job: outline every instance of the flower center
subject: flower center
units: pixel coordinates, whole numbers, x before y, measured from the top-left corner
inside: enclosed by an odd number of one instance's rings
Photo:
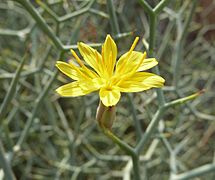
[[[106,89],[107,91],[111,91],[113,89],[110,87],[106,87]]]

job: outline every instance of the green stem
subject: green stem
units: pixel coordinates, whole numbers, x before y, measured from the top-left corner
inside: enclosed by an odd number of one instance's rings
[[[102,11],[96,9],[90,8],[89,11],[91,14],[94,14],[102,17],[106,19],[109,19],[109,15]]]
[[[196,177],[201,176],[205,174],[210,172],[214,172],[215,168],[215,163],[210,163],[212,164],[207,164],[194,169],[186,172],[184,173],[179,174],[175,175],[172,175],[171,180],[185,180],[192,179]],[[207,177],[206,175],[205,177]]]
[[[155,46],[156,30],[157,18],[155,14],[154,13],[150,15],[150,28],[149,45],[149,55],[150,57],[154,57]],[[157,96],[159,104],[159,106],[163,106],[165,102],[164,94],[163,93],[162,89],[156,89]],[[160,74],[158,66],[157,65],[154,69],[154,70],[156,74]]]
[[[65,16],[59,17],[58,21],[59,19],[59,22],[63,22],[69,20],[73,18],[81,15],[87,12],[89,12],[90,8],[91,8],[95,1],[96,0],[91,0],[87,5],[87,6],[81,9],[76,11],[69,14],[63,15]]]
[[[115,143],[132,158],[133,168],[134,176],[134,180],[140,180],[141,178],[140,179],[139,163],[139,157],[137,153],[135,152],[134,148],[133,148],[126,143],[120,139],[115,135],[108,129],[104,127],[101,127],[105,135],[108,137]]]
[[[182,60],[182,53],[184,42],[187,32],[189,26],[194,13],[197,5],[198,0],[194,0],[192,5],[191,10],[185,23],[184,27],[182,31],[182,33],[181,34],[179,30],[175,49],[175,61],[173,69],[174,70],[173,75],[173,84],[176,88],[176,89],[178,88],[178,84],[180,77],[181,73],[180,72],[180,67]],[[182,27],[178,26],[178,30],[179,29]]]
[[[149,42],[149,49],[148,51],[149,57],[154,57],[155,45],[156,33],[157,17],[161,11],[167,4],[170,1],[168,0],[162,0],[153,10],[152,7],[144,0],[139,0],[139,2],[142,6],[144,10],[145,10],[147,14],[148,12],[150,29]],[[135,149],[136,154],[140,154],[141,151],[146,143],[150,138],[152,134],[156,129],[161,118],[166,109],[164,106],[165,104],[165,100],[164,95],[162,89],[156,89],[157,97],[159,104],[159,108],[146,130],[140,141],[137,145]],[[156,74],[160,74],[158,66],[157,65],[154,69],[154,70]]]
[[[116,136],[108,129],[104,127],[102,129],[105,135],[108,137],[115,143],[124,151],[129,155],[132,156],[134,152],[133,148],[123,141]]]
[[[144,145],[150,140],[151,136],[154,132],[155,131],[162,116],[166,109],[167,108],[161,107],[160,107],[157,111],[155,115],[154,115],[152,120],[148,126],[146,130],[146,131],[142,137],[140,141],[137,145],[135,149],[135,152],[138,154],[140,154],[142,149],[143,149]]]
[[[43,1],[39,0],[36,0],[37,4],[45,10],[56,22],[60,22],[59,21],[57,14],[53,11],[52,11],[50,7],[46,5]]]
[[[26,56],[27,56],[27,52],[26,52],[19,66],[16,71],[15,75],[11,83],[8,91],[6,95],[0,108],[0,122],[2,122],[5,115],[7,111],[6,111],[8,107],[8,106],[12,99],[14,94],[15,94],[16,90],[16,87],[18,83],[20,76],[22,70],[26,59],[27,59]]]
[[[24,128],[24,129],[21,134],[15,147],[14,146],[14,151],[15,151],[19,150],[25,140],[26,139],[30,129],[34,120],[37,115],[39,109],[43,101],[45,96],[46,96],[50,89],[52,84],[53,84],[56,79],[57,75],[58,75],[58,71],[56,70],[50,80],[46,85],[42,92],[41,93],[36,100],[36,102],[35,106],[31,115],[28,119]]]
[[[14,175],[10,165],[7,160],[5,156],[5,151],[4,153],[3,145],[0,139],[0,167],[2,167],[4,172],[5,179],[10,180],[14,180],[16,179]]]
[[[186,21],[185,22],[185,23],[182,34],[181,35],[181,39],[185,39],[188,29],[189,26],[193,16],[195,12],[195,10],[199,1],[200,0],[193,0],[192,3],[193,3],[191,9],[191,10]]]
[[[155,14],[154,13],[150,15],[149,18],[149,26],[150,30],[149,41],[149,50],[148,54],[151,58],[154,54],[155,43],[156,33],[156,26],[157,20],[156,20],[157,18]]]
[[[140,4],[146,12],[146,14],[147,12],[149,16],[153,15],[154,14],[153,10],[149,4],[144,0],[138,0]]]
[[[188,101],[196,98],[204,93],[204,90],[202,90],[189,96],[174,100],[165,104],[165,108],[167,108],[177,105],[182,104],[186,104],[184,103]]]
[[[52,85],[55,81],[58,74],[58,72],[56,69],[49,81],[44,88],[42,92],[41,92],[36,100],[35,106],[31,115],[28,119],[24,128],[24,129],[21,134],[15,147],[14,146],[14,151],[18,151],[27,137],[27,136],[29,133],[30,127],[31,127],[34,120],[37,115],[37,113],[44,99],[51,88]],[[59,56],[59,59],[62,59],[64,52],[61,52]]]
[[[144,145],[149,141],[151,136],[156,129],[161,118],[166,110],[170,107],[176,106],[177,105],[182,104],[190,100],[194,99],[203,93],[205,91],[202,91],[198,92],[189,96],[182,98],[166,103],[161,107],[159,108],[153,117],[153,118],[147,128],[145,133],[143,135],[140,141],[137,145],[135,149],[135,152],[138,154],[140,154],[142,149],[143,149]]]
[[[30,14],[32,16],[39,26],[48,36],[53,42],[58,49],[62,51],[63,49],[64,51],[64,47],[60,40],[55,34],[52,29],[48,25],[39,13],[32,5],[29,1],[25,0],[13,0],[16,1],[22,5]]]
[[[149,17],[150,30],[149,43],[149,51],[148,53],[150,57],[154,57],[155,45],[156,33],[157,17],[158,15],[161,11],[169,2],[169,0],[162,0],[153,10],[151,7],[145,0],[139,0],[139,2],[147,13],[148,13]],[[163,92],[161,89],[156,89],[159,105],[159,106],[163,106],[165,104],[165,100]],[[159,69],[157,66],[154,69],[154,70],[156,74],[160,74]]]
[[[163,9],[170,1],[171,0],[164,0],[160,1],[158,5],[153,9],[153,11],[155,14],[159,14]]]
[[[134,175],[134,179],[136,180],[140,180],[141,178],[140,174],[139,161],[139,156],[136,154],[132,156],[133,169]]]
[[[129,106],[131,109],[132,114],[134,122],[136,133],[137,138],[137,142],[141,139],[142,133],[141,124],[139,120],[137,119],[137,115],[136,110],[134,104],[132,100],[132,98],[131,94],[129,94],[127,95],[129,102]]]
[[[115,35],[120,33],[119,25],[118,23],[116,14],[113,2],[113,0],[107,0],[107,5],[110,18],[110,22],[112,30],[112,31]]]

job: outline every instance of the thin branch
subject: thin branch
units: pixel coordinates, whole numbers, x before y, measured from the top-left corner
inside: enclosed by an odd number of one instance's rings
[[[143,8],[149,15],[149,16],[153,14],[154,14],[152,7],[144,0],[138,0],[140,4]]]
[[[107,6],[109,14],[111,27],[112,27],[112,31],[115,35],[120,33],[119,25],[118,22],[115,9],[113,2],[113,0],[107,0]]]
[[[31,15],[37,23],[39,26],[48,36],[53,42],[58,49],[60,50],[64,50],[63,44],[62,44],[60,40],[55,34],[51,28],[45,21],[39,13],[33,6],[29,1],[25,0],[13,0],[16,1],[22,5]]]
[[[26,52],[18,68],[17,69],[13,79],[11,83],[8,91],[6,95],[0,108],[0,122],[2,122],[5,114],[6,112],[6,110],[13,97],[13,95],[14,95],[16,91],[16,87],[18,83],[21,73],[22,70],[26,59],[27,59],[26,56],[27,56],[27,52]]]
[[[5,179],[10,180],[14,180],[16,179],[14,174],[13,173],[13,172],[10,165],[7,160],[5,156],[5,151],[4,153],[3,145],[0,139],[0,165],[3,169],[5,177]]]
[[[169,0],[163,0],[161,1],[160,1],[158,5],[153,9],[153,11],[155,14],[159,14],[163,9],[166,5],[167,7],[167,4],[171,1]]]
[[[164,107],[160,107],[162,108],[159,108],[153,117],[153,118],[147,128],[140,141],[135,148],[135,152],[139,154],[141,153],[141,151],[146,143],[150,140],[152,134],[156,129],[159,122],[163,114],[166,109]]]
[[[205,174],[210,172],[214,172],[215,168],[215,163],[211,163],[213,164],[207,164],[194,169],[186,172],[184,173],[179,174],[175,175],[172,175],[171,180],[186,180],[200,176],[204,175]]]

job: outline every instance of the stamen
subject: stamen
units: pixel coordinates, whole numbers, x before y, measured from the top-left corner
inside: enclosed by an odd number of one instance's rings
[[[131,73],[129,73],[127,74],[123,76],[122,75],[120,79],[116,79],[119,81],[114,83],[116,84],[114,85],[118,85],[123,81],[124,81],[133,74]]]
[[[72,54],[73,55],[80,66],[84,66],[83,62],[81,60],[78,56],[73,49],[70,49],[70,50]]]
[[[88,76],[82,72],[80,67],[75,66],[74,64],[70,64],[71,67],[72,65],[72,69],[73,68],[82,76],[87,79],[91,79],[91,78],[88,74]],[[86,66],[83,65],[82,68],[83,69],[86,71],[84,72],[88,72],[85,70]],[[72,51],[72,50],[71,49],[71,51]]]
[[[139,37],[136,37],[129,51],[129,52],[133,51],[137,44],[139,39]]]
[[[128,52],[127,56],[126,57],[127,60],[130,56],[132,52],[136,46],[138,42],[139,38],[140,37],[136,37],[129,51]],[[128,61],[124,60],[122,65],[121,66],[118,71],[121,71],[123,67],[127,65]]]

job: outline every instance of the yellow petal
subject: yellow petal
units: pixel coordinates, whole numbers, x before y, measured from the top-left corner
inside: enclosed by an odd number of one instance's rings
[[[98,77],[98,75],[93,71],[89,69],[85,66],[84,65],[81,69],[80,67],[80,71],[84,74],[85,74],[85,77],[89,77],[86,79],[93,79]]]
[[[70,62],[71,63],[66,63],[61,61],[57,61],[56,64],[56,65],[61,72],[62,72],[69,77],[74,80],[83,80],[88,81],[90,80],[98,77],[98,75],[94,72],[89,69],[85,66],[81,67],[78,67],[73,64]]]
[[[69,83],[60,87],[56,89],[57,93],[61,95],[62,96],[69,97],[73,97],[85,95],[90,93],[96,90],[98,90],[93,86],[88,86],[86,85],[88,84],[77,81],[74,81],[76,82]]]
[[[56,67],[63,73],[69,77],[74,80],[79,80],[81,75],[80,72],[77,71],[78,67],[74,67],[74,65],[66,63],[67,62],[57,61],[56,63]]]
[[[90,65],[99,75],[101,71],[102,56],[97,51],[86,44],[84,43],[78,43],[78,48],[82,56],[88,65]]]
[[[102,102],[106,107],[111,106],[113,106],[117,104],[119,100],[121,95],[119,90],[114,88],[113,89],[101,88],[100,91],[99,96],[100,94],[100,98]]]
[[[144,62],[146,55],[146,53],[136,52],[138,51],[132,51],[130,55],[131,56],[128,56],[129,52],[126,53],[121,56],[117,63],[116,68],[116,72],[117,74],[121,74],[122,72],[122,74],[129,73],[132,71],[136,71],[139,65],[140,67],[143,64],[142,61]]]
[[[135,74],[125,79],[118,84],[118,88],[119,87],[121,92],[137,92],[146,90],[154,87],[158,88],[163,86],[165,81],[162,77],[152,73],[142,72],[136,72]]]
[[[108,74],[111,76],[113,72],[116,61],[117,55],[117,47],[114,41],[111,37],[110,35],[107,35],[106,39],[102,48],[102,55],[104,63],[106,66]]]
[[[138,69],[138,71],[142,71],[147,70],[157,65],[158,63],[158,61],[154,58],[147,58],[143,60],[143,62]]]

